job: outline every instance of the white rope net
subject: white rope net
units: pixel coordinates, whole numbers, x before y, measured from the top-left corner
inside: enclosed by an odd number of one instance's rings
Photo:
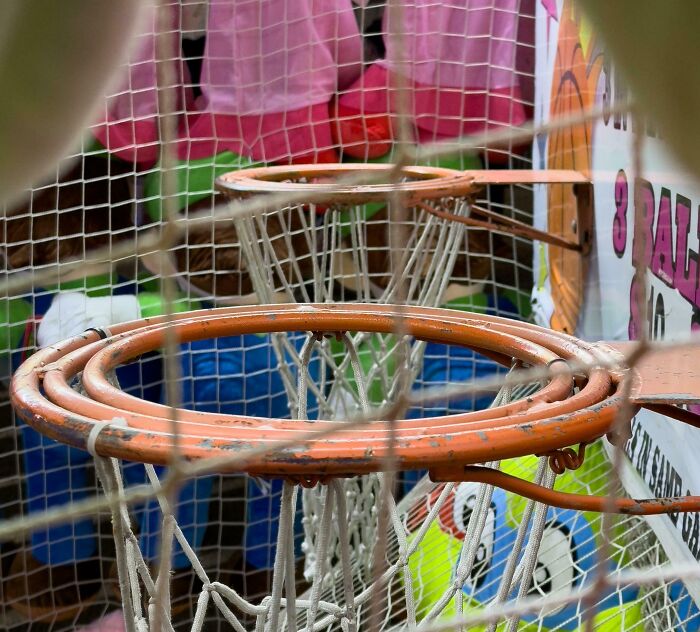
[[[2,375],[5,385],[20,362],[34,350],[85,330],[137,318],[213,306],[264,303],[357,302],[439,306],[529,320],[534,256],[530,240],[444,221],[420,208],[384,203],[321,208],[308,201],[280,201],[272,212],[258,197],[245,198],[249,213],[228,211],[212,188],[215,176],[238,168],[283,163],[403,161],[408,150],[415,162],[462,169],[531,167],[531,137],[513,131],[531,118],[534,104],[534,1],[478,0],[402,3],[301,0],[165,0],[146,17],[121,82],[115,86],[80,147],[3,220]],[[0,432],[0,628],[10,630],[222,630],[577,630],[595,615],[596,630],[695,630],[700,626],[697,608],[688,589],[697,571],[673,567],[645,519],[623,518],[605,526],[602,517],[544,506],[488,486],[471,483],[434,484],[420,472],[393,472],[331,481],[308,487],[238,475],[183,478],[165,469],[95,457],[51,442],[14,418],[5,396]],[[357,332],[322,340],[305,334],[243,335],[176,346],[119,368],[113,382],[136,397],[204,411],[339,422],[386,407],[408,391],[415,400],[404,414],[412,419],[475,410],[523,396],[527,390],[463,388],[508,372],[480,354],[405,337]],[[571,493],[605,494],[616,477],[602,444],[594,444],[580,470],[555,477],[544,460],[533,457],[487,465]],[[474,200],[444,199],[426,203],[467,218],[472,203],[531,225],[534,213],[531,186],[487,186]],[[478,141],[486,131],[507,138],[495,148]],[[462,390],[438,399],[426,397],[430,390],[459,386]],[[459,143],[457,155],[437,152],[435,142]]]

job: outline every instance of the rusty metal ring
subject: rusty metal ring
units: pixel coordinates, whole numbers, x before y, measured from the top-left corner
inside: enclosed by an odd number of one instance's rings
[[[71,368],[66,371],[56,371],[54,366],[45,376],[44,389],[58,404],[85,415],[113,415],[116,406],[119,415],[129,419],[132,426],[140,426],[168,432],[171,415],[169,408],[140,400],[115,389],[104,376],[114,367],[114,360],[128,360],[131,356],[124,355],[119,347],[124,345],[124,339],[109,342],[108,354],[100,352],[92,345],[78,353],[66,354],[63,365]],[[472,429],[488,426],[477,419],[505,417],[532,406],[539,402],[561,401],[562,408],[556,411],[550,407],[550,413],[564,414],[598,400],[590,399],[591,391],[598,393],[605,391],[605,383],[601,391],[595,388],[595,378],[591,383],[590,388],[576,399],[566,399],[570,390],[571,377],[567,372],[555,375],[551,382],[538,393],[528,398],[526,402],[514,403],[509,407],[471,413]],[[211,428],[202,425],[203,421],[220,425],[224,421],[234,423],[242,420],[238,417],[189,411],[180,411],[180,422],[194,422],[192,426],[183,424],[182,430],[193,435],[210,436]],[[93,395],[95,401],[87,399],[67,386],[74,375],[85,368],[85,359],[97,362],[108,358],[107,363],[84,372],[86,389]],[[247,436],[249,431],[262,424],[269,425],[267,420],[245,418],[246,426],[239,430],[239,434]],[[403,429],[414,431],[425,426],[425,420],[405,421]],[[208,335],[215,335],[219,333],[211,328],[227,324],[221,320],[209,318]],[[280,421],[275,428],[298,431],[298,423]],[[138,413],[151,413],[160,418],[158,426],[154,425],[152,418],[146,418]],[[136,347],[130,355],[137,355],[144,351],[145,347]],[[128,342],[135,343],[143,335],[137,332]],[[443,327],[443,319],[435,323],[435,327]],[[108,401],[111,406],[107,407],[99,401]],[[330,422],[317,422],[321,426]],[[177,331],[178,335],[182,338],[182,331]]]
[[[422,166],[404,166],[397,172],[394,164],[316,164],[318,165],[272,166],[239,170],[221,175],[215,182],[216,189],[229,197],[239,197],[253,194],[286,193],[302,193],[312,194],[314,203],[343,205],[385,201],[398,192],[407,202],[431,199],[467,196],[475,191],[474,178],[464,172],[445,168]],[[381,182],[374,184],[352,184],[334,183],[333,180],[355,174],[364,174]],[[390,181],[395,175],[399,175],[399,181]]]
[[[182,339],[266,331],[363,331],[394,332],[398,320],[396,307],[371,305],[282,305],[231,308],[179,314],[172,325],[166,325],[164,318],[138,321],[112,327],[112,337],[101,341],[93,331],[37,353],[19,368],[11,386],[12,400],[20,416],[40,431],[61,441],[84,449],[93,424],[119,416],[127,420],[128,428],[106,427],[98,436],[95,447],[99,454],[156,463],[167,463],[174,443],[167,417],[128,410],[132,403],[148,404],[135,398],[127,407],[114,407],[110,400],[116,394],[112,386],[102,391],[104,372],[118,362],[162,345],[167,327],[174,327]],[[464,464],[554,450],[584,441],[590,441],[608,432],[622,403],[618,379],[599,369],[591,369],[583,389],[570,398],[571,373],[563,369],[537,394],[503,407],[471,413],[397,422],[395,452],[401,469],[443,467],[456,462]],[[337,433],[331,438],[277,451],[277,443],[308,434],[310,424],[278,419],[257,420],[252,418],[177,411],[181,415],[179,445],[184,457],[194,459],[230,454],[252,448],[270,449],[236,467],[257,475],[319,477],[351,475],[379,469],[388,448],[388,422],[378,421]],[[505,319],[439,309],[403,307],[400,315],[406,331],[420,338],[502,351],[504,357],[520,357],[530,364],[545,365],[557,355],[569,360],[592,360],[591,345],[551,331]],[[93,399],[82,398],[75,390],[63,407],[66,379],[80,371],[82,365]],[[313,428],[329,430],[334,422],[317,422]]]

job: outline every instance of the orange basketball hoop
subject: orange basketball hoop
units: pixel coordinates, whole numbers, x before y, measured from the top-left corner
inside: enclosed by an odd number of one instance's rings
[[[162,346],[169,332],[182,342],[248,333],[307,332],[314,336],[341,335],[345,332],[391,333],[400,330],[417,339],[468,347],[509,365],[516,359],[522,366],[547,368],[550,375],[537,393],[488,410],[416,420],[397,420],[391,430],[389,420],[379,419],[343,428],[342,421],[305,422],[177,410],[178,447],[188,461],[255,450],[254,455],[224,470],[310,482],[380,470],[392,436],[398,467],[404,470],[430,469],[435,480],[483,480],[551,504],[588,510],[604,510],[606,499],[570,496],[520,481],[473,464],[534,454],[547,454],[553,468],[575,467],[580,461],[567,446],[589,443],[611,431],[625,401],[621,388],[628,370],[623,355],[604,344],[592,344],[532,325],[498,317],[411,306],[315,304],[226,308],[178,314],[170,325],[162,318],[141,320],[115,326],[109,331],[91,331],[38,352],[21,366],[12,380],[11,399],[19,415],[39,431],[56,440],[106,456],[157,464],[168,463],[175,444],[171,408],[132,397],[109,383],[108,374],[121,365]],[[700,510],[700,497],[645,501],[615,500],[616,512],[647,514]],[[632,405],[637,408],[644,402],[679,402],[657,388],[664,383],[657,365],[655,378],[646,389],[645,375],[637,375]],[[685,382],[685,401],[697,401],[700,383],[693,372]],[[80,372],[86,395],[69,386]],[[320,433],[337,429],[328,440],[315,440],[310,431]]]
[[[464,196],[477,190],[473,177],[463,172],[439,167],[417,166],[402,167],[397,173],[395,166],[390,164],[363,164],[359,165],[335,164],[277,166],[248,169],[227,173],[216,180],[216,186],[222,192],[230,196],[240,196],[245,194],[278,193],[304,193],[316,202],[343,205],[385,201],[394,193],[400,193],[408,204],[412,201],[460,196]],[[362,176],[363,180],[376,179],[377,183],[367,184],[346,183],[343,179],[351,180],[353,175]]]

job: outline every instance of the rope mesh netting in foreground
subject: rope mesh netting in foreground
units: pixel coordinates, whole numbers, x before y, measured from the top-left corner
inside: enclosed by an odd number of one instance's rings
[[[542,331],[540,335],[586,357],[565,367],[548,344],[527,339],[533,272],[533,256],[548,244],[566,331],[573,331],[583,297],[576,294],[585,269],[585,214],[567,215],[587,177],[573,171],[549,190],[549,227],[562,236],[534,231],[532,181],[557,181],[550,171],[525,181],[517,170],[535,165],[529,136],[516,128],[534,117],[535,91],[536,10],[545,17],[547,36],[561,24],[557,59],[573,59],[552,107],[547,166],[583,168],[579,129],[555,119],[571,110],[592,65],[560,50],[587,50],[599,64],[599,49],[567,31],[578,14],[572,3],[495,0],[402,3],[299,0],[164,0],[146,16],[123,74],[76,152],[4,219],[1,374],[4,382],[40,346],[61,351],[40,370],[21,407],[28,422],[78,449],[39,434],[5,410],[0,423],[0,627],[11,631],[93,629],[244,629],[461,629],[445,621],[463,615],[471,630],[579,630],[591,615],[598,630],[699,630],[697,571],[669,563],[649,519],[624,514],[607,523],[598,512],[559,508],[549,490],[598,497],[620,491],[604,438],[572,451],[567,446],[605,434],[617,411],[631,413],[624,392],[619,354]],[[338,170],[313,168],[230,175],[218,187],[236,199],[231,213],[217,205],[214,177],[237,168],[308,162],[343,162],[342,174],[379,190],[324,200]],[[187,309],[267,303],[253,329],[239,329],[241,312],[204,314],[180,344],[159,327],[175,312],[184,328]],[[427,195],[439,170],[379,171],[363,164],[401,159],[404,149],[428,165],[474,170],[447,194]],[[655,363],[676,381],[694,364],[691,346]],[[141,318],[155,329],[116,361],[108,353],[140,335],[117,323]],[[587,411],[557,439],[562,419],[543,421],[567,404]],[[697,545],[697,514],[669,514]],[[334,302],[351,314],[331,327],[319,315]],[[425,181],[410,205],[393,184]],[[88,328],[68,358],[61,341]],[[444,448],[459,425],[464,441],[454,453]],[[452,318],[474,328],[446,338]],[[418,307],[451,309],[431,316],[408,317]],[[503,143],[489,147],[481,134],[500,132]],[[299,181],[307,187],[294,201],[286,186]],[[288,329],[271,326],[282,303]],[[445,140],[465,150],[454,156],[440,151]],[[82,410],[66,414],[45,408],[54,403]],[[482,339],[497,321],[510,328]],[[169,404],[182,406],[176,425]],[[506,475],[534,482],[533,490]],[[353,456],[339,468],[346,447]],[[670,469],[649,457],[649,467]]]
[[[407,168],[399,184],[336,185],[334,168],[237,172],[221,178],[218,185],[233,197],[251,195],[250,186],[311,194],[308,201],[235,221],[251,288],[259,301],[276,300],[277,304],[188,312],[142,320],[95,329],[37,352],[14,374],[11,399],[21,417],[46,435],[91,453],[111,506],[121,598],[128,629],[168,629],[184,616],[192,630],[201,630],[213,609],[236,630],[429,629],[452,617],[473,616],[484,629],[516,630],[530,624],[549,629],[574,629],[590,618],[613,629],[633,629],[649,616],[640,587],[619,571],[635,563],[633,540],[643,538],[639,519],[627,517],[605,530],[596,512],[606,509],[627,515],[696,511],[700,502],[694,497],[648,501],[606,498],[611,473],[599,438],[625,439],[640,393],[624,389],[631,370],[622,354],[604,344],[585,343],[567,335],[445,301],[450,274],[458,258],[454,243],[465,236],[465,225],[440,219],[424,208],[435,203],[459,216],[469,214],[472,177],[448,170]],[[269,336],[290,414],[262,417],[229,412],[222,397],[216,409],[178,410],[122,392],[114,371],[167,345],[169,338],[192,349],[250,336]],[[221,569],[207,570],[176,518],[177,487],[192,476],[212,472],[248,472],[254,485],[266,490],[274,522],[264,546],[273,562],[255,599],[245,582],[227,581]],[[145,462],[147,477],[155,489],[160,513],[160,565],[147,562],[125,497],[124,473],[138,461]],[[475,382],[445,389],[427,373],[434,353],[470,368]],[[186,557],[195,578],[190,599],[176,605],[171,599],[170,572],[173,554]],[[373,210],[394,219],[402,248],[393,249],[389,229],[375,234],[366,219]],[[380,244],[386,267],[368,264],[370,239]],[[681,584],[669,583],[666,600],[687,598]],[[332,302],[338,290],[352,292],[356,302]],[[474,398],[493,400],[482,411]],[[211,375],[224,390],[226,375]],[[393,173],[390,166],[373,171],[380,176]],[[423,305],[446,304],[453,309],[434,309]],[[159,473],[154,466],[168,465],[171,471]]]

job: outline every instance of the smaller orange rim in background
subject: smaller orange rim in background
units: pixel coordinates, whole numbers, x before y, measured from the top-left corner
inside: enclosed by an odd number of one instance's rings
[[[318,164],[320,165],[272,166],[240,170],[224,174],[216,179],[215,186],[222,193],[230,197],[257,194],[284,193],[295,194],[304,193],[310,195],[307,201],[315,203],[345,205],[384,201],[396,194],[400,195],[404,203],[421,200],[468,196],[480,188],[474,184],[474,177],[465,172],[445,168],[422,166],[406,166],[397,171],[395,166],[390,164]],[[360,174],[379,182],[368,184],[344,184],[341,179],[350,177],[354,174]]]

